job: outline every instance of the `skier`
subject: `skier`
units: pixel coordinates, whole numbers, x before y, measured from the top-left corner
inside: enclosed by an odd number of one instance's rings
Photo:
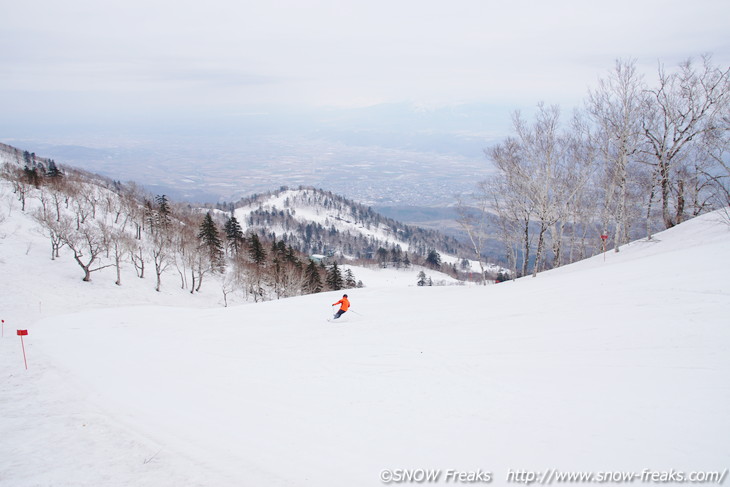
[[[335,315],[333,319],[337,319],[341,317],[349,308],[350,307],[350,303],[348,299],[348,295],[344,294],[341,300],[331,305],[334,306],[341,304],[340,308]]]

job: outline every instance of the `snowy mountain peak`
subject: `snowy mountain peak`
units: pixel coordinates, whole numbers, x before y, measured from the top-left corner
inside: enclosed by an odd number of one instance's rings
[[[403,224],[379,214],[371,208],[330,192],[308,187],[301,187],[297,189],[283,188],[277,191],[252,196],[241,200],[232,206],[237,219],[247,229],[276,238],[281,238],[303,252],[311,255],[315,254],[336,255],[346,259],[376,259],[378,250],[382,249],[410,254],[411,259],[426,257],[432,248],[442,254],[442,261],[450,265],[460,262],[470,251],[457,240],[432,230],[427,230]]]

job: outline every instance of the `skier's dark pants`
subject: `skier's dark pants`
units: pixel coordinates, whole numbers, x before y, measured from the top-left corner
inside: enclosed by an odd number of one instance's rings
[[[343,315],[346,311],[341,309],[335,314],[334,319],[337,319]]]

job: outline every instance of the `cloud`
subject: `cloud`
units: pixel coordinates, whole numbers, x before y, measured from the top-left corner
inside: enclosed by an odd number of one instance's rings
[[[312,1],[284,0],[268,2],[213,0],[206,2],[153,0],[116,2],[38,0],[8,4],[0,40],[0,101],[9,106],[31,105],[57,97],[56,106],[64,106],[64,93],[75,92],[74,102],[91,106],[101,98],[108,110],[123,109],[130,99],[140,106],[163,110],[191,103],[212,110],[261,104],[354,106],[388,101],[419,100],[440,102],[476,100],[497,103],[575,103],[585,95],[586,89],[620,57],[636,57],[649,74],[660,59],[671,65],[688,56],[714,50],[717,63],[730,63],[726,21],[730,14],[730,5],[727,1],[695,0],[691,6],[675,0],[617,1],[605,3],[565,0],[551,2],[474,0],[439,1],[429,0]],[[71,115],[75,107],[65,104],[65,108]]]

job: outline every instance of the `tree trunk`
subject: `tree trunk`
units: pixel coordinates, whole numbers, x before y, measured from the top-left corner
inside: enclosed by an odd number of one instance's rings
[[[202,271],[199,275],[198,284],[195,290],[197,292],[199,292],[202,285],[203,279],[203,274]]]
[[[121,277],[120,260],[119,256],[116,256],[115,261],[117,279],[115,283],[116,285],[121,286]]]
[[[662,217],[666,229],[673,227],[675,224],[670,214],[669,208],[670,198],[670,184],[668,171],[668,167],[663,163],[660,165],[661,185],[662,207]]]
[[[523,246],[523,255],[522,276],[526,276],[528,272],[529,260],[530,251],[529,232],[529,221],[525,221]]]
[[[564,226],[562,222],[558,220],[553,226],[554,229],[553,234],[553,244],[554,262],[553,267],[560,267],[562,264],[562,245]]]
[[[625,167],[623,166],[619,180],[619,198],[616,216],[616,225],[614,239],[614,251],[619,253],[620,246],[625,242],[626,235],[624,235],[626,214],[626,204],[627,182]]]
[[[652,239],[651,222],[651,214],[654,196],[655,194],[655,185],[653,182],[652,184],[647,205],[646,222],[647,241]]]
[[[676,224],[680,224],[683,220],[685,204],[684,187],[684,181],[680,179],[678,182],[677,191],[677,204],[675,220]]]
[[[536,277],[539,271],[540,263],[544,249],[545,234],[547,227],[545,223],[541,221],[540,233],[539,231],[538,242],[536,252],[535,262],[533,268],[533,277]]]

